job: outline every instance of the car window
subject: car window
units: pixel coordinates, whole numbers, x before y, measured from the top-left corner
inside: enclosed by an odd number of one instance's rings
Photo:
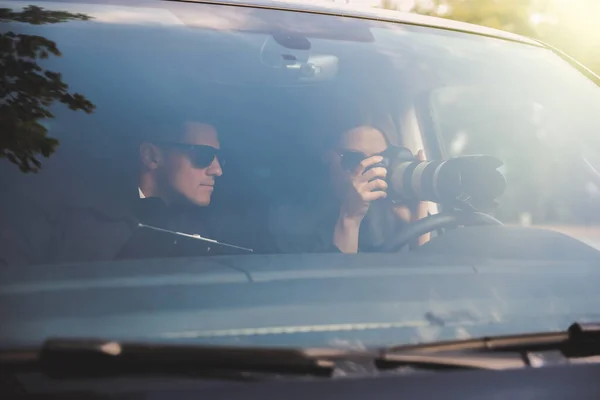
[[[338,186],[332,182],[330,151],[341,157],[352,148],[341,149],[339,136],[362,126],[380,133],[387,145],[402,146],[431,160],[457,155],[487,153],[502,160],[508,186],[493,214],[507,223],[566,224],[587,222],[595,213],[598,188],[569,168],[573,155],[552,143],[575,143],[571,150],[594,147],[595,118],[600,96],[597,86],[548,49],[500,39],[438,29],[327,15],[220,5],[171,3],[138,3],[127,6],[76,3],[78,2],[0,2],[4,8],[0,28],[6,43],[2,56],[7,62],[2,111],[3,141],[0,174],[3,184],[0,261],[7,265],[105,261],[136,254],[148,258],[221,254],[334,252],[341,250],[331,243],[340,211]],[[375,222],[372,235],[361,232],[361,249],[373,248],[405,225],[381,228]],[[397,218],[397,214],[382,214],[383,225]],[[147,197],[169,203],[142,202]],[[178,203],[200,207],[169,207]]]
[[[510,44],[502,54],[506,60],[501,64],[490,63],[486,68],[487,79],[474,76],[471,82],[437,88],[431,93],[430,102],[434,123],[448,155],[483,154],[494,155],[504,162],[502,169],[509,183],[495,215],[506,222],[527,225],[533,224],[554,227],[573,225],[591,226],[597,223],[598,207],[598,184],[577,165],[577,158],[585,158],[596,162],[598,145],[597,126],[594,115],[600,104],[596,94],[597,88],[567,63],[557,59],[557,55],[541,51],[526,51],[525,47]]]

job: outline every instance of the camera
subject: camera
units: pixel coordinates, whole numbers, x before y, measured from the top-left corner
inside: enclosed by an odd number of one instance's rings
[[[382,161],[376,164],[370,166],[366,168],[364,172],[368,171],[375,168],[384,168],[388,170],[388,177],[389,175],[389,169],[391,164],[393,160],[417,160],[408,149],[402,148],[390,147],[383,152],[379,154],[383,159]],[[381,189],[377,189],[374,191],[384,191]],[[408,153],[403,154],[402,150],[404,150]],[[389,187],[389,181],[388,184]]]
[[[391,147],[382,154],[384,160],[377,165],[387,168],[388,198],[399,202],[430,201],[444,205],[469,204],[476,209],[483,210],[494,208],[497,200],[503,193],[506,187],[506,179],[498,169],[503,165],[502,161],[494,157],[486,155],[472,155],[455,157],[445,160],[421,161],[416,158],[409,149],[402,147]]]

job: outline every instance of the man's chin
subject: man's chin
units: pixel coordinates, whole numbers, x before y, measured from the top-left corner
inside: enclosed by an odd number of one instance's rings
[[[195,199],[190,199],[193,204],[199,207],[204,207],[209,206],[211,202],[211,198],[193,198]]]
[[[192,197],[186,196],[184,197],[180,197],[179,201],[177,201],[178,204],[184,206],[201,207],[205,207],[211,204],[211,198],[209,197]]]

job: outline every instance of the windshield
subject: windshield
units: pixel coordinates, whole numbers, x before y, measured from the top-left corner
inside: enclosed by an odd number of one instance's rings
[[[130,6],[58,2],[2,1],[0,19],[2,70],[0,178],[2,185],[0,221],[0,264],[23,271],[33,266],[83,268],[99,265],[127,265],[132,260],[172,266],[175,259],[227,254],[255,263],[259,254],[293,254],[299,261],[304,254],[390,252],[385,243],[415,221],[449,207],[426,199],[390,194],[388,149],[407,148],[414,160],[439,160],[457,156],[485,154],[499,159],[507,187],[485,211],[508,226],[538,225],[570,234],[593,245],[600,245],[594,227],[600,220],[600,188],[577,161],[583,156],[593,164],[597,158],[600,88],[560,56],[541,46],[448,30],[363,19],[247,7],[167,2],[139,2]],[[420,232],[410,248],[436,240],[436,232]],[[377,266],[375,259],[363,256],[361,266]],[[398,253],[398,265],[409,259]]]

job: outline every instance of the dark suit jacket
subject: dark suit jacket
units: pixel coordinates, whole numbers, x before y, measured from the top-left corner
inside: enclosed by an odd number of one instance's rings
[[[51,264],[73,262],[86,262],[112,260],[120,258],[165,257],[177,255],[178,248],[173,248],[169,235],[155,235],[139,229],[138,222],[166,229],[212,237],[201,210],[185,209],[170,210],[160,199],[154,198],[143,199],[133,198],[123,202],[120,206],[97,205],[93,206],[54,206],[41,203],[19,201],[5,207],[0,219],[0,264],[12,265],[29,264]],[[203,243],[194,241],[197,251],[197,255],[203,254]]]

